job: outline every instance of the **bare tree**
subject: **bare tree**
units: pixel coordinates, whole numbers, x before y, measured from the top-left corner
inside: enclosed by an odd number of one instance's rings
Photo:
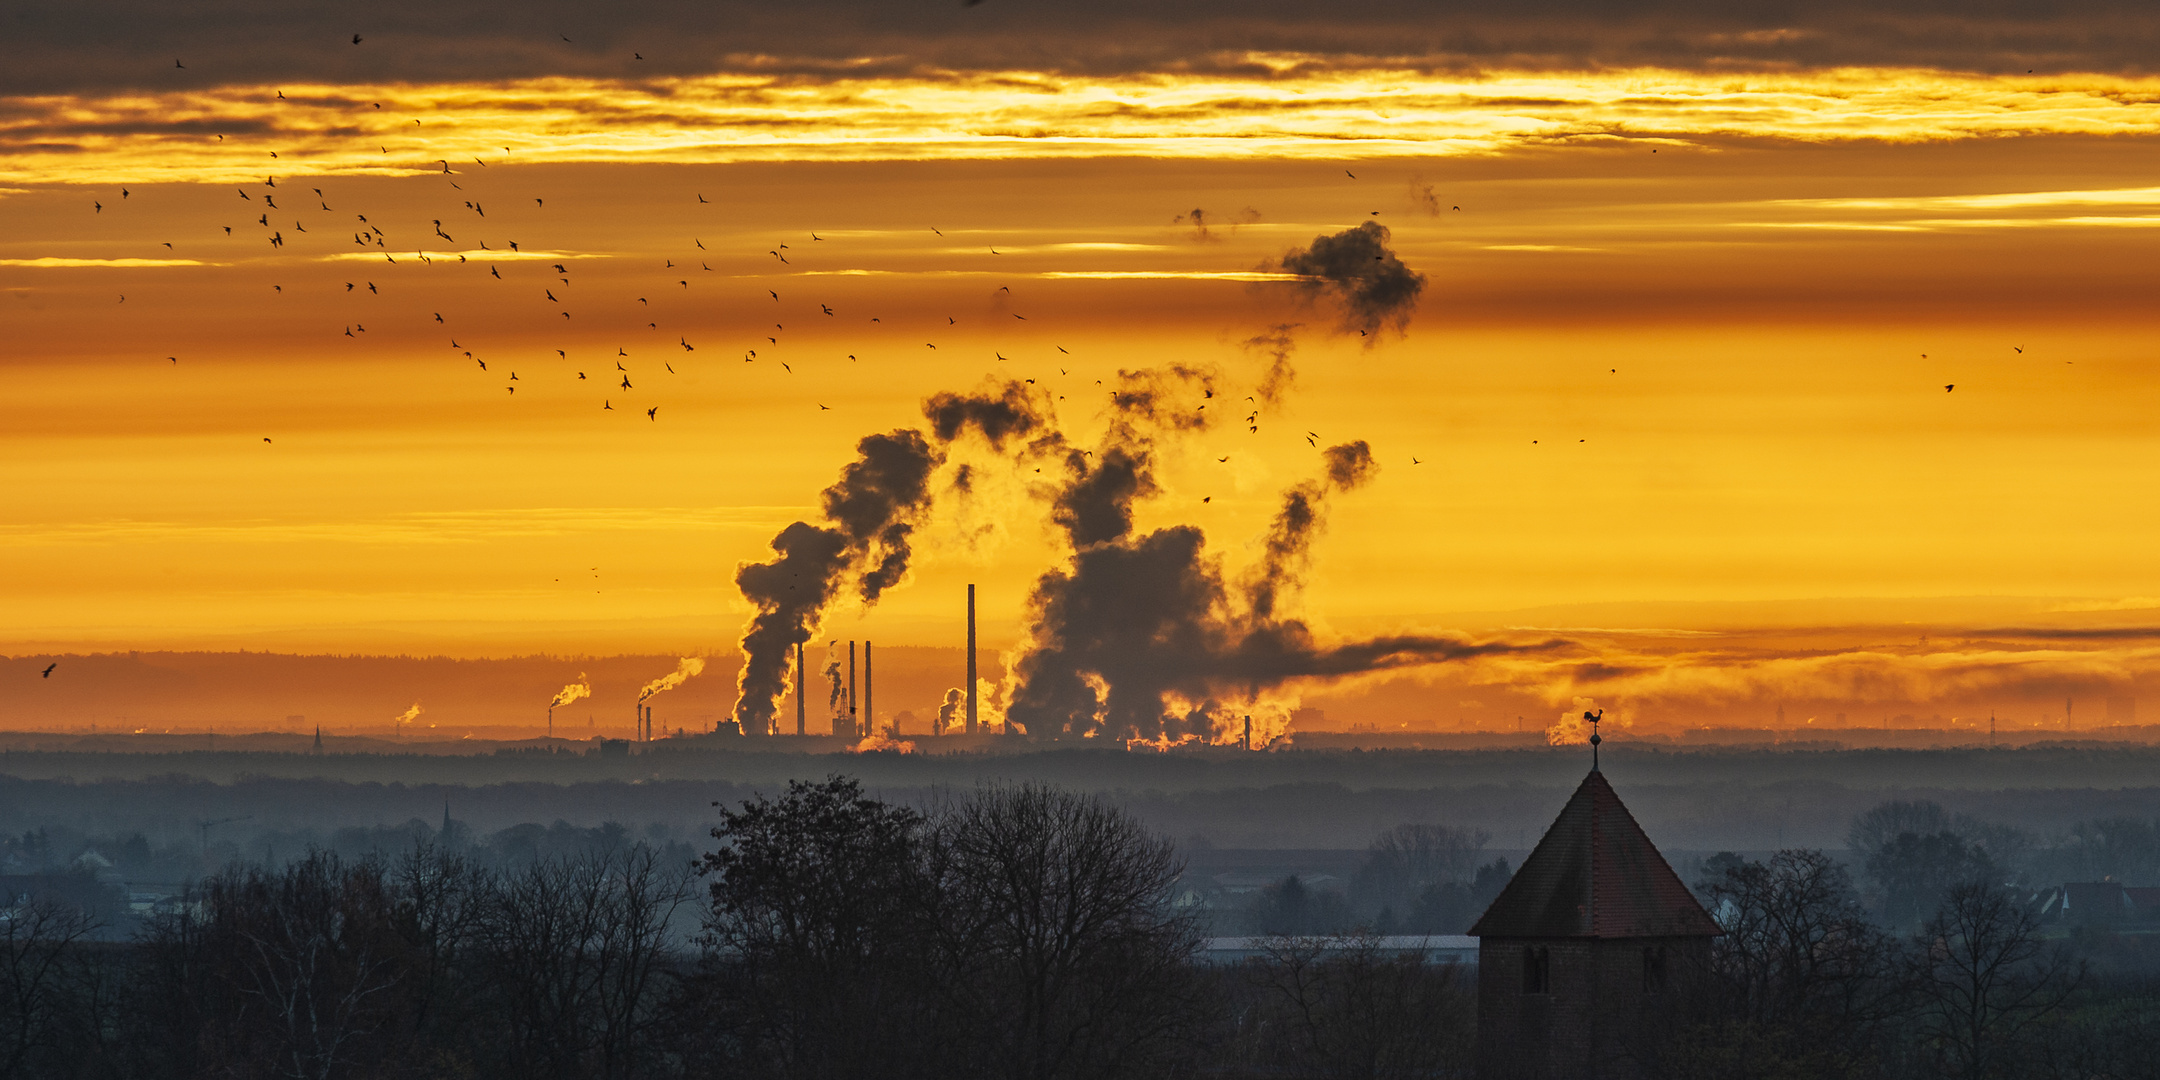
[[[33,1063],[44,1057],[68,1052],[64,1031],[75,1018],[71,1014],[79,1005],[80,945],[99,925],[93,918],[75,907],[47,900],[34,900],[0,911],[0,1077],[28,1076]]]
[[[395,937],[388,924],[390,901],[380,866],[372,862],[345,864],[334,854],[317,851],[277,872],[254,868],[207,882],[203,901],[232,951],[224,971],[241,995],[252,1001],[267,1043],[264,1060],[294,1080],[326,1080],[348,1063],[356,1044],[385,1021],[382,997],[397,981]]]
[[[402,990],[406,1010],[407,1038],[415,1043],[447,1041],[456,1020],[471,1011],[469,971],[494,882],[491,876],[473,865],[465,856],[421,840],[401,855],[392,870],[397,928],[407,947],[407,972]]]
[[[1862,1075],[1875,1066],[1882,1037],[1902,1006],[1897,942],[1867,921],[1845,869],[1819,850],[1786,850],[1764,863],[1736,859],[1697,888],[1726,933],[1713,943],[1712,972],[1715,997],[1707,1011],[1718,1019],[1709,1027],[1679,1034],[1666,1067],[1679,1075],[1764,1076],[1790,1070],[1816,1077]]]
[[[1014,1080],[1145,1075],[1161,1067],[1194,1022],[1191,963],[1199,942],[1197,925],[1169,905],[1170,890],[1181,870],[1170,844],[1147,833],[1134,819],[1094,798],[1030,785],[984,787],[966,799],[940,806],[932,819],[929,863],[936,894],[935,921],[954,1015],[966,1018],[982,1049],[981,1073]]]
[[[2073,961],[2065,948],[2042,940],[2035,917],[2017,896],[1982,882],[1956,887],[1917,935],[1912,952],[1912,980],[1922,1002],[1918,1031],[1946,1074],[1974,1080],[2017,1074],[2027,1034],[2070,995],[2082,975],[2082,967]]]
[[[1402,911],[1424,891],[1434,884],[1470,882],[1483,850],[1491,838],[1485,831],[1424,824],[1402,824],[1384,832],[1371,843],[1366,860],[1355,876],[1353,887],[1362,902],[1374,908],[1389,904]]]
[[[719,1054],[747,1075],[799,1077],[904,1076],[919,1068],[925,1041],[943,1038],[935,1023],[919,1022],[934,1003],[926,914],[932,907],[920,861],[921,816],[868,798],[854,780],[833,776],[821,783],[792,782],[781,799],[760,796],[722,814],[713,834],[722,844],[700,864],[712,879],[706,929],[707,965],[702,978],[715,1021],[729,1025]]]
[[[1456,964],[1428,964],[1420,951],[1389,950],[1371,933],[1320,937],[1277,936],[1266,941],[1264,956],[1242,964],[1241,974],[1258,992],[1257,1008],[1241,1022],[1244,1064],[1252,1071],[1319,1080],[1390,1080],[1445,1075],[1469,1069],[1474,1030],[1475,1000]]]
[[[638,1063],[646,1027],[658,1006],[654,983],[665,950],[668,923],[689,895],[687,874],[662,867],[656,853],[643,844],[569,859],[545,859],[497,881],[480,924],[478,962],[496,1004],[504,1038],[497,1051],[504,1067],[526,1076],[615,1078],[630,1075]]]

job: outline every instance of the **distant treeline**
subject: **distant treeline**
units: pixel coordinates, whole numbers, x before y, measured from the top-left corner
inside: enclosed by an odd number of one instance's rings
[[[872,799],[856,781],[837,777],[720,807],[709,840],[694,846],[612,830],[524,827],[479,840],[422,826],[340,838],[375,854],[309,850],[281,862],[231,865],[160,906],[121,940],[98,933],[97,917],[61,894],[9,896],[0,917],[0,1076],[59,1080],[187,1077],[788,1078],[1429,1078],[1467,1076],[1477,1026],[1471,973],[1383,942],[1380,932],[1447,932],[1488,904],[1509,872],[1473,830],[1413,823],[1379,835],[1342,891],[1286,878],[1229,913],[1263,936],[1251,960],[1206,963],[1208,900],[1183,879],[1173,845],[1098,798],[1033,784],[994,784],[913,807]],[[1710,859],[1693,887],[1725,929],[1705,970],[1678,973],[1669,1023],[1629,1047],[1657,1077],[2129,1078],[2150,1074],[2150,1040],[2160,1033],[2160,989],[2110,925],[2051,923],[2018,878],[2019,834],[1924,803],[1890,802],[1849,824],[1865,889],[1841,862],[1811,849]],[[2152,821],[2097,822],[2077,835],[2086,856],[2152,861],[2160,852]]]
[[[1384,954],[1372,944],[1327,955],[1312,945],[1284,941],[1272,960],[1229,971],[1197,963],[1200,924],[1172,898],[1178,867],[1170,846],[1099,800],[1033,786],[988,787],[922,812],[869,799],[854,782],[837,778],[724,810],[713,847],[692,866],[637,840],[499,870],[427,842],[391,858],[348,859],[320,850],[280,866],[235,867],[214,875],[123,943],[95,943],[90,918],[57,902],[19,903],[0,927],[0,1076],[41,1078],[356,1077],[1128,1077],[1277,1074],[1285,1062],[1323,1076],[1343,1054],[1394,1062],[1382,1075],[1435,1075],[1467,1061],[1472,992],[1454,968]]]
[[[610,821],[693,830],[712,805],[784,789],[787,782],[846,771],[883,799],[918,806],[941,791],[1010,779],[1102,794],[1184,848],[1362,848],[1374,835],[1401,822],[1428,822],[1486,831],[1497,848],[1523,850],[1535,842],[1581,776],[1586,762],[1576,750],[1318,752],[1165,754],[1066,749],[942,755],[725,753],[661,746],[652,753],[610,758],[532,748],[482,756],[246,754],[0,753],[0,833],[42,828],[102,837],[144,833],[155,844],[201,843],[196,822],[244,818],[210,831],[209,845],[234,844],[222,857],[262,857],[269,831],[322,845],[339,829],[439,820],[445,809],[482,834],[537,820],[591,828]],[[1915,751],[1676,751],[1608,745],[1604,768],[1625,790],[1633,812],[1667,853],[1843,846],[1851,819],[1883,801],[1925,799],[1976,819],[2015,822],[2044,840],[2065,834],[2080,821],[2150,814],[2160,799],[2160,748],[2084,747]]]

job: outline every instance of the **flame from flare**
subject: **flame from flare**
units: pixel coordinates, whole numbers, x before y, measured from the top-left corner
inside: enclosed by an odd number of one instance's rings
[[[590,696],[591,690],[586,674],[581,673],[577,681],[566,686],[549,702],[549,708],[561,707],[576,700]]]
[[[675,688],[691,677],[698,675],[704,670],[705,662],[702,658],[684,658],[679,661],[676,671],[646,684],[641,690],[637,700],[641,702],[661,692]]]
[[[393,720],[396,725],[410,722],[422,714],[424,710],[420,704],[416,703]]]
[[[882,735],[872,735],[861,740],[850,748],[852,753],[893,752],[904,754],[916,753],[916,742],[895,740]]]

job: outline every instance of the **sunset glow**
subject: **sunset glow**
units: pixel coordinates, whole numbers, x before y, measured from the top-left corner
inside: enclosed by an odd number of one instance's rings
[[[1595,700],[1623,730],[1761,716],[1774,702],[1852,717],[1999,708],[2037,721],[2070,694],[2134,700],[2159,673],[2160,389],[2152,352],[2160,77],[2129,71],[1846,62],[1738,69],[1710,62],[1434,65],[1378,56],[1257,48],[1129,69],[740,56],[636,79],[577,66],[460,78],[212,77],[208,61],[113,81],[23,86],[0,109],[0,435],[14,483],[0,538],[5,654],[239,648],[302,652],[712,656],[708,708],[725,715],[750,604],[734,577],[818,502],[865,435],[921,426],[925,398],[1013,385],[1041,398],[1072,448],[1109,446],[1122,371],[1186,369],[1206,376],[1206,411],[1158,442],[1136,529],[1197,525],[1233,594],[1264,568],[1283,493],[1324,473],[1317,452],[1364,439],[1376,471],[1330,495],[1301,585],[1281,601],[1324,644],[1395,634],[1458,634],[1524,651],[1294,679],[1240,699],[1273,737],[1316,702],[1338,726],[1369,714],[1462,728]],[[1015,657],[1030,638],[1029,592],[1072,551],[1051,521],[1062,464],[963,434],[939,455],[907,574],[872,605],[843,589],[816,637],[957,648],[957,596],[979,584],[986,641]],[[1423,290],[1409,305],[1362,317],[1293,255],[1372,223]]]

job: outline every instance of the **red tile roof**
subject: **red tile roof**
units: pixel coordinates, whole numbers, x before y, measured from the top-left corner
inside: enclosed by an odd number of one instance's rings
[[[1717,935],[1722,932],[1658,852],[1599,771],[1590,772],[1527,859],[1469,934],[1478,936],[1536,938],[1625,938]]]

